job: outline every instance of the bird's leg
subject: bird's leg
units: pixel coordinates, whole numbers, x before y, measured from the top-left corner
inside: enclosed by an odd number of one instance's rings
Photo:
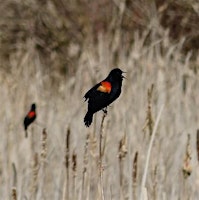
[[[107,107],[106,107],[101,110],[105,113],[103,114],[107,114]]]

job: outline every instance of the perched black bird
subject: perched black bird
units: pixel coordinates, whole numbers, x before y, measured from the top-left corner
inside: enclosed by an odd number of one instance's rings
[[[24,119],[24,125],[25,133],[25,137],[28,137],[27,129],[30,124],[36,119],[36,105],[34,102],[31,106],[31,107],[30,111],[29,111]]]
[[[90,126],[92,122],[93,114],[98,111],[101,110],[105,111],[105,108],[118,98],[121,92],[122,83],[124,76],[122,75],[123,71],[118,68],[114,68],[109,74],[108,77],[101,82],[97,84],[86,93],[84,97],[86,102],[87,98],[88,100],[88,110],[84,118],[84,122],[87,127],[89,127]]]

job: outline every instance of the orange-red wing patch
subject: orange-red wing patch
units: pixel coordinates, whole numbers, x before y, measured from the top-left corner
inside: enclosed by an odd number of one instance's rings
[[[33,111],[32,111],[28,113],[28,118],[32,118],[37,114]]]
[[[111,91],[111,83],[107,81],[104,81],[100,83],[102,84],[96,89],[99,91],[106,93],[110,93]]]

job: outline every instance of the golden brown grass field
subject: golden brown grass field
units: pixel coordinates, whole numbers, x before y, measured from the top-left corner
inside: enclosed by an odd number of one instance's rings
[[[0,200],[52,200],[178,200],[199,200],[199,131],[197,140],[197,130],[199,130],[199,2],[195,0],[178,0],[174,1],[166,0],[94,0],[2,0],[0,6],[0,189]],[[84,127],[83,119],[87,109],[87,105],[82,97],[89,88],[106,77],[110,70],[114,67],[118,67],[127,72],[123,83],[121,96],[108,108],[108,115],[104,116],[101,111],[96,114],[92,125],[88,128]],[[28,129],[29,135],[26,139],[23,127],[23,120],[33,101],[37,106],[37,119]]]

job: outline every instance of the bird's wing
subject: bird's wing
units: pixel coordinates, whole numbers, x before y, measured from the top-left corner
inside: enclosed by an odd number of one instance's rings
[[[94,93],[95,93],[95,92],[100,85],[100,83],[97,84],[93,87],[84,95],[85,101]]]
[[[97,91],[99,91],[105,93],[110,93],[112,88],[112,86],[110,82],[106,81],[102,81],[98,87],[97,86]]]
[[[36,116],[36,113],[34,111],[30,111],[27,116],[27,118],[32,118]]]
[[[99,95],[100,93],[103,94],[103,93],[106,94],[110,93],[112,88],[111,83],[107,81],[105,81],[105,80],[97,84],[93,87],[86,93],[84,97],[85,99],[86,100],[92,96],[93,98],[93,95]]]

